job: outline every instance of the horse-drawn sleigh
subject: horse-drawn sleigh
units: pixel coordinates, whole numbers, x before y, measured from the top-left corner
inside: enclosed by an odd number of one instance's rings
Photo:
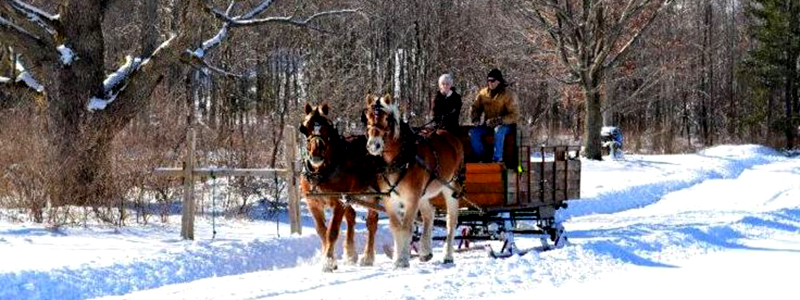
[[[432,259],[431,239],[445,239],[444,263],[453,262],[454,239],[471,240],[499,239],[502,233],[540,234],[544,250],[561,246],[564,241],[563,228],[555,219],[555,211],[566,206],[566,200],[580,198],[580,171],[579,148],[571,146],[529,147],[518,129],[506,137],[504,163],[476,163],[468,143],[468,126],[457,132],[434,130],[421,134],[400,122],[398,106],[388,95],[381,98],[367,95],[366,136],[343,139],[328,118],[328,105],[316,107],[308,105],[301,129],[307,139],[301,188],[313,215],[326,257],[323,269],[329,272],[337,268],[333,251],[342,218],[346,216],[348,225],[346,247],[348,260],[355,262],[357,256],[353,247],[354,204],[370,209],[367,219],[369,235],[361,265],[371,265],[374,260],[374,238],[379,212],[387,213],[394,238],[395,267],[408,267],[411,256],[411,243],[415,238],[419,240],[418,254],[421,261]],[[446,225],[447,234],[441,238],[432,236],[433,224]],[[323,212],[326,205],[332,207],[333,215],[330,224],[326,225]],[[419,236],[413,236],[414,223],[423,225]],[[467,228],[457,237],[455,228]]]

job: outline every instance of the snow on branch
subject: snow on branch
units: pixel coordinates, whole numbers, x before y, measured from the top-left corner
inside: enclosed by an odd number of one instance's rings
[[[57,32],[59,16],[50,14],[32,5],[23,2],[19,0],[1,0],[9,4],[10,4],[12,8],[32,22],[36,24],[50,34],[54,36]]]
[[[73,51],[68,47],[67,46],[62,44],[56,48],[61,55],[61,61],[63,65],[67,66],[71,64],[74,60],[75,59],[75,55]]]
[[[89,101],[87,108],[90,111],[104,110],[109,104],[115,100],[116,96],[113,97],[109,99],[107,99],[92,97]]]
[[[137,70],[142,65],[142,58],[127,56],[126,61],[118,70],[108,75],[103,83],[105,94],[103,98],[95,97],[90,98],[87,107],[88,111],[103,110],[109,104],[115,100],[119,92],[124,89],[127,82],[127,78]]]
[[[260,2],[257,6],[240,16],[231,17],[231,12],[233,8],[234,2],[230,4],[225,12],[216,9],[207,4],[205,10],[224,22],[219,31],[211,38],[203,42],[200,46],[193,50],[187,50],[189,57],[184,61],[195,67],[213,71],[229,77],[241,77],[241,75],[231,73],[211,65],[205,59],[209,51],[220,45],[228,36],[231,29],[238,27],[256,26],[268,23],[284,23],[299,26],[308,27],[320,31],[324,31],[311,25],[315,19],[327,16],[357,12],[360,10],[354,9],[346,9],[331,11],[319,12],[304,19],[297,18],[293,16],[283,17],[269,17],[258,19],[255,18],[264,12],[273,4],[274,0],[265,0]]]
[[[173,34],[169,39],[162,43],[153,53],[150,57],[144,58],[127,56],[126,61],[123,65],[119,67],[117,71],[108,75],[103,83],[106,94],[109,95],[113,94],[124,88],[124,84],[128,77],[138,70],[142,66],[148,63],[151,58],[159,53],[164,48],[168,46],[175,37]]]
[[[35,17],[40,18],[53,22],[59,20],[59,15],[53,15],[46,12],[32,5],[23,2],[18,0],[5,0],[11,2],[14,7],[19,7],[19,9],[23,10]]]
[[[210,39],[203,42],[201,46],[196,49],[193,53],[193,55],[199,58],[204,58],[207,51],[212,48],[216,47],[227,37],[228,29],[228,24],[230,23],[225,23],[218,33]]]
[[[126,61],[118,70],[113,73],[109,74],[106,78],[103,83],[105,92],[108,94],[112,93],[114,89],[127,79],[128,76],[138,69],[142,61],[139,57],[132,58],[131,56],[127,56]]]
[[[115,71],[107,76],[103,83],[105,94],[103,98],[97,97],[90,98],[87,107],[88,110],[92,111],[105,109],[107,105],[114,101],[117,97],[126,87],[129,79],[133,75],[164,49],[169,46],[176,36],[174,34],[153,51],[151,56],[145,58],[126,56],[126,62]]]
[[[44,87],[36,81],[30,73],[26,70],[22,64],[18,61],[16,64],[16,69],[20,72],[15,81],[16,82],[24,82],[27,86],[36,91],[40,93],[44,91]]]
[[[6,77],[0,76],[0,84],[5,84],[11,82],[11,79]]]
[[[191,52],[194,56],[203,60],[209,50],[214,48],[220,44],[227,37],[229,29],[236,27],[256,26],[268,23],[286,23],[291,25],[308,27],[317,30],[324,31],[311,25],[311,22],[318,18],[334,15],[352,13],[358,12],[358,9],[344,9],[340,10],[319,12],[305,19],[300,19],[293,16],[279,17],[269,17],[258,19],[254,19],[260,14],[267,10],[273,4],[273,0],[264,0],[253,9],[241,16],[231,17],[230,13],[233,7],[233,2],[224,13],[207,5],[207,10],[212,14],[223,21],[223,26],[216,35],[212,38],[203,42],[201,46]]]
[[[244,19],[251,19],[257,16],[265,11],[271,6],[274,1],[275,0],[266,0],[264,1],[263,1],[256,7],[247,13],[239,17],[239,18]]]
[[[298,19],[292,16],[282,17],[270,17],[259,19],[236,19],[232,20],[232,25],[237,27],[242,26],[250,26],[259,25],[267,23],[273,23],[277,22],[286,23],[299,26],[306,26],[316,19],[321,17],[333,15],[352,13],[358,12],[358,9],[343,9],[341,10],[320,12],[313,15],[307,18],[303,19]]]

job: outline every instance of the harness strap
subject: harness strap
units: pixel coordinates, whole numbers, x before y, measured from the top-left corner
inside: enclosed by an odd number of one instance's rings
[[[395,168],[387,168],[387,171],[382,174],[383,179],[389,184],[390,188],[390,190],[386,193],[390,194],[394,193],[399,195],[399,194],[396,190],[397,187],[407,173],[409,167],[409,163],[405,163],[400,167],[396,169],[400,169],[399,170],[400,174],[396,182],[393,185],[391,182],[388,178],[386,174],[390,174],[395,173],[389,170],[391,169],[395,169]]]

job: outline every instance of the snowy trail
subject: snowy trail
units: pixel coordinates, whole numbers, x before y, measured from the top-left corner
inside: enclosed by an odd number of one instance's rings
[[[720,160],[721,165],[699,175],[718,179],[701,180],[677,176],[686,180],[676,186],[666,180],[654,180],[654,185],[679,187],[673,191],[649,190],[657,199],[644,199],[637,203],[606,203],[601,208],[583,209],[579,206],[565,225],[573,245],[563,249],[501,260],[488,259],[483,252],[457,253],[455,266],[414,262],[409,270],[393,270],[387,258],[379,256],[376,267],[366,268],[343,266],[335,274],[323,274],[312,262],[293,268],[206,279],[139,292],[109,299],[407,299],[463,299],[533,295],[570,295],[595,296],[601,291],[625,298],[640,298],[647,294],[691,296],[687,289],[666,288],[663,279],[670,282],[667,286],[678,287],[682,284],[699,287],[706,295],[763,295],[772,293],[781,300],[781,290],[791,290],[786,275],[776,270],[800,268],[800,159],[772,159],[757,156],[752,160]],[[521,247],[535,245],[536,241],[520,238]],[[640,199],[644,197],[617,192],[617,196]],[[604,210],[617,211],[609,214],[591,214]],[[758,280],[746,280],[757,272]],[[434,259],[441,259],[441,253],[436,251]],[[629,194],[636,187],[625,189]]]
[[[197,242],[178,241],[178,227],[130,227],[119,230],[72,228],[54,231],[35,226],[0,223],[0,293],[0,299],[81,299],[106,296],[111,299],[461,299],[559,295],[590,297],[613,294],[615,298],[636,298],[653,293],[678,296],[695,295],[665,287],[686,285],[729,290],[733,281],[733,292],[707,294],[711,296],[748,294],[752,290],[770,286],[775,293],[792,290],[779,270],[800,268],[800,158],[788,159],[760,146],[723,146],[688,155],[629,156],[625,161],[584,162],[581,200],[571,201],[568,209],[558,212],[573,245],[563,249],[501,260],[488,259],[483,251],[456,254],[456,265],[446,266],[436,263],[442,256],[440,245],[434,249],[434,263],[413,262],[409,270],[393,270],[389,259],[379,254],[375,267],[363,268],[341,264],[335,274],[322,273],[316,261],[318,240],[307,222],[303,237],[274,237],[274,223],[223,221],[218,239],[211,242],[209,224],[198,218]],[[538,245],[535,239],[517,237],[519,248]],[[380,229],[378,247],[391,240],[385,226]],[[758,280],[742,280],[757,272]],[[363,245],[363,232],[359,232],[359,244]]]

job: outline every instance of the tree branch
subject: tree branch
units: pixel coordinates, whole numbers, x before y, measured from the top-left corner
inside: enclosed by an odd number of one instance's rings
[[[43,78],[44,74],[43,66],[46,62],[55,60],[58,56],[55,48],[50,48],[46,42],[36,35],[13,23],[1,17],[0,18],[0,37],[23,56],[25,63],[25,67],[20,72],[26,71],[31,78],[36,77]],[[41,90],[37,86],[36,90]],[[21,68],[20,64],[17,68]]]
[[[112,102],[117,98],[119,94],[123,92],[132,78],[138,75],[137,73],[145,65],[151,62],[155,56],[165,48],[169,47],[170,43],[176,38],[173,36],[163,43],[149,56],[143,59],[139,57],[127,57],[126,62],[113,73],[107,75],[103,83],[104,90],[105,94],[100,98],[93,100],[96,104],[100,101],[105,101],[102,106],[95,106],[95,108],[103,109],[108,104]]]
[[[42,39],[34,34],[29,32],[20,26],[0,16],[0,36],[9,37],[13,36],[17,42],[16,46],[20,46],[24,44],[43,44]]]
[[[270,17],[259,19],[246,19],[242,20],[238,19],[234,19],[231,23],[233,27],[239,27],[254,26],[269,23],[284,23],[299,26],[307,26],[311,22],[318,18],[326,16],[358,12],[358,9],[343,9],[343,10],[319,12],[305,19],[297,19],[293,16],[283,17]]]
[[[56,36],[63,33],[62,25],[59,19],[59,16],[50,14],[41,9],[29,4],[23,2],[19,0],[0,0],[0,9],[11,15],[27,20],[26,24],[21,24],[24,28],[41,36],[46,34],[48,38],[54,41]]]
[[[283,23],[308,28],[319,31],[326,32],[326,31],[310,24],[316,19],[327,16],[359,12],[359,9],[346,9],[331,11],[318,12],[307,18],[303,19],[298,19],[294,16],[280,17],[269,17],[258,19],[253,18],[262,13],[272,4],[273,0],[267,0],[260,3],[256,8],[241,16],[231,17],[230,12],[232,9],[232,5],[228,7],[227,12],[222,12],[209,6],[205,7],[206,11],[223,21],[223,26],[214,37],[203,42],[202,45],[190,53],[202,60],[210,50],[220,45],[224,39],[228,38],[229,29],[262,25],[270,23]]]
[[[189,64],[193,67],[200,70],[207,69],[213,71],[222,75],[226,77],[238,78],[242,78],[245,76],[238,74],[232,73],[215,66],[214,66],[209,63],[203,58],[201,58],[195,55],[190,55],[190,56],[187,62]]]
[[[623,107],[623,108],[631,106],[637,104],[643,103],[651,99],[647,99],[638,101],[634,101],[634,99],[638,98],[640,94],[648,90],[649,90],[663,79],[667,73],[662,70],[664,69],[659,69],[645,79],[647,80],[641,84],[636,90],[623,100],[614,102],[604,106],[600,111],[605,111],[612,108]]]
[[[240,19],[251,19],[259,15],[265,11],[271,6],[273,1],[275,0],[267,0],[263,1],[257,6],[247,13],[246,13],[238,18]]]
[[[12,78],[0,77],[0,98],[5,98],[7,99],[13,97],[22,97],[28,99],[32,98],[41,93],[27,84],[26,83],[17,81]],[[1,102],[0,106],[2,106]]]
[[[644,26],[620,49],[615,56],[607,61],[603,66],[604,69],[608,68],[612,68],[628,54],[631,45],[635,44],[654,22],[654,21],[662,12],[662,11],[672,3],[672,0],[656,0],[661,2],[657,10],[652,13],[647,20]],[[613,43],[609,42],[608,45],[609,48],[613,48],[616,43],[616,41]],[[610,53],[606,53],[606,54],[603,58],[604,60],[599,60],[599,62],[603,62]]]
[[[59,15],[53,15],[48,13],[41,9],[29,4],[23,2],[19,0],[3,0],[6,2],[11,2],[11,4],[26,12],[36,16],[36,17],[40,18],[49,22],[57,22],[59,18]]]
[[[569,49],[570,47],[564,43],[563,34],[564,36],[563,28],[557,27],[547,20],[542,13],[539,7],[540,4],[532,3],[533,7],[532,8],[535,16],[544,27],[548,28],[547,31],[552,40],[556,45],[557,50],[559,54],[557,56],[561,62],[569,71],[573,77],[579,77],[579,70],[569,62],[569,52],[574,51]]]

